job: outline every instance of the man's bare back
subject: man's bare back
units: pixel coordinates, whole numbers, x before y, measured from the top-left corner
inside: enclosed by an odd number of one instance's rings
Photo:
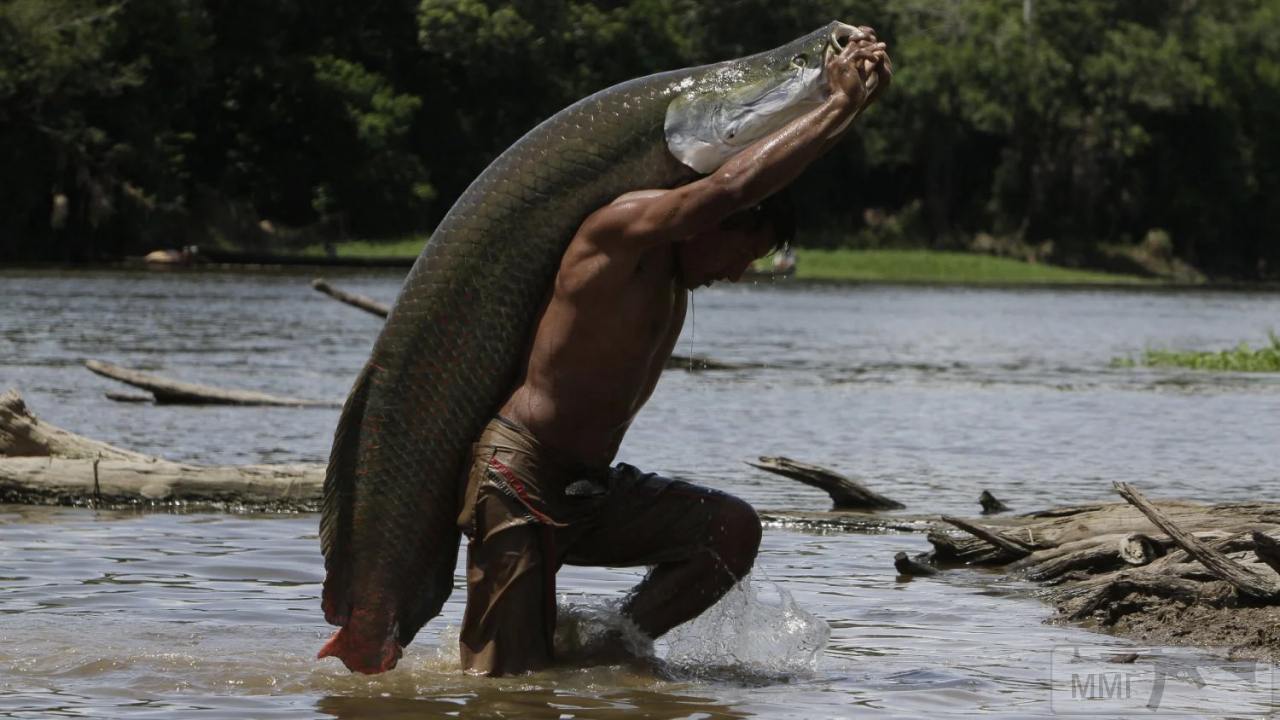
[[[687,291],[676,281],[674,248],[662,245],[626,253],[601,246],[594,237],[579,233],[566,251],[551,295],[537,319],[524,376],[500,413],[526,425],[543,443],[588,465],[605,466],[612,460],[631,421],[653,391],[682,328],[687,304]]]

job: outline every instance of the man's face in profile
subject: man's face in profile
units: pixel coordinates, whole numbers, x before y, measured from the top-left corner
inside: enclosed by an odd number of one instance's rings
[[[755,260],[768,254],[775,246],[775,230],[772,224],[761,220],[754,209],[736,214],[725,220],[720,227],[691,238],[677,246],[678,279],[684,288],[690,290],[723,280],[737,282]]]

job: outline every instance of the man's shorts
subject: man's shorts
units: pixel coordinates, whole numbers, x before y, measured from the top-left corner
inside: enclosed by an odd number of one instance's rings
[[[708,530],[718,508],[730,495],[648,473],[626,464],[592,468],[570,462],[541,446],[525,427],[500,416],[491,421],[472,448],[472,462],[464,491],[458,525],[469,538],[467,568],[468,595],[460,641],[464,667],[496,675],[544,667],[551,662],[556,617],[555,575],[562,564],[623,567],[683,561],[708,547]]]

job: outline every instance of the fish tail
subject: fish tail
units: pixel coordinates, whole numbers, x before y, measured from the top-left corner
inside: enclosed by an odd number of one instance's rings
[[[394,626],[383,633],[375,634],[364,632],[359,628],[348,625],[338,630],[325,644],[317,654],[317,659],[333,656],[339,658],[350,671],[366,674],[375,674],[387,671],[395,667],[402,654],[403,650],[395,638],[396,632]]]

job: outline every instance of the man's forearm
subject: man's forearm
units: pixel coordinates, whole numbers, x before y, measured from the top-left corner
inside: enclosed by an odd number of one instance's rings
[[[715,180],[737,199],[740,206],[754,205],[792,182],[809,165],[828,151],[839,139],[857,114],[859,109],[851,97],[843,94],[833,94],[818,107],[795,119],[782,128],[757,142],[729,160],[714,173]]]

